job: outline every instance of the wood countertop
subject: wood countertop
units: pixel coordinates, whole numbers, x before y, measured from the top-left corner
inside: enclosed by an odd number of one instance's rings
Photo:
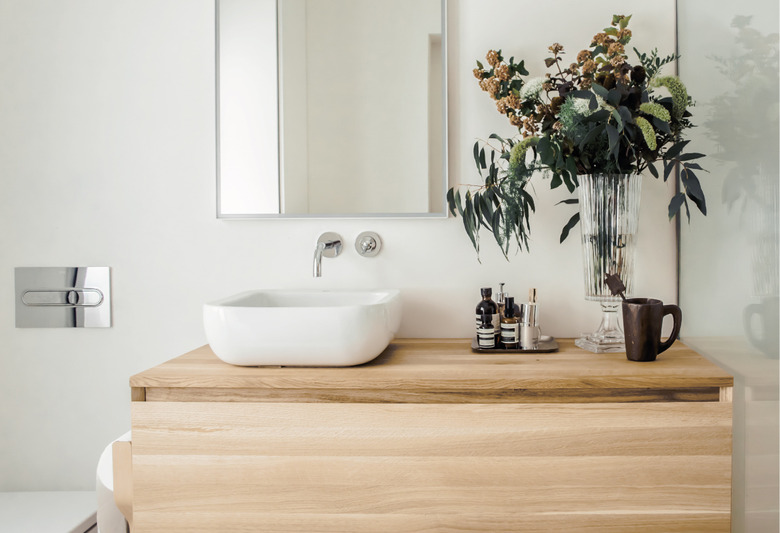
[[[628,362],[624,353],[594,354],[576,347],[572,339],[558,339],[560,352],[532,354],[503,353],[489,354],[471,352],[469,339],[397,339],[378,357],[370,363],[354,367],[335,368],[287,367],[243,367],[227,364],[218,359],[207,345],[131,377],[132,397],[137,401],[213,401],[447,403],[499,402],[504,403],[639,401],[718,401],[734,385],[732,376],[678,341],[653,363]]]

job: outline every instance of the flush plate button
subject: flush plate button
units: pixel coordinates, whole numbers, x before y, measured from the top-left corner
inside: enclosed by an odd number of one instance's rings
[[[15,269],[16,309],[16,327],[22,328],[55,327],[111,327],[110,282],[110,267],[20,267]]]

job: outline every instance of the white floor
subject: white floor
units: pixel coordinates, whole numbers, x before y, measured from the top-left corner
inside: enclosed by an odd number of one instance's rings
[[[97,531],[95,514],[97,506],[95,491],[62,492],[0,492],[0,533],[92,533]]]

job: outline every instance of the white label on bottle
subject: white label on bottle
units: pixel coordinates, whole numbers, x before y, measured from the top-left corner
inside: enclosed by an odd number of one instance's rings
[[[513,344],[518,342],[519,330],[519,323],[501,323],[501,341],[504,343],[508,343]]]
[[[495,335],[500,333],[500,317],[498,313],[491,314],[491,322],[493,326],[494,331]],[[482,314],[476,314],[476,328],[479,329],[482,325]]]
[[[495,348],[495,334],[493,328],[479,328],[477,330],[478,346],[481,348]]]

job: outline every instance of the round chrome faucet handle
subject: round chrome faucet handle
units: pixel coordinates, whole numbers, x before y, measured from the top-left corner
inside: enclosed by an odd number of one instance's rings
[[[366,257],[375,257],[381,249],[382,243],[378,233],[367,231],[360,234],[357,238],[355,244],[355,248],[360,255]]]
[[[318,239],[317,246],[322,248],[322,256],[329,258],[335,257],[341,254],[343,239],[339,234],[332,232],[324,232]]]

